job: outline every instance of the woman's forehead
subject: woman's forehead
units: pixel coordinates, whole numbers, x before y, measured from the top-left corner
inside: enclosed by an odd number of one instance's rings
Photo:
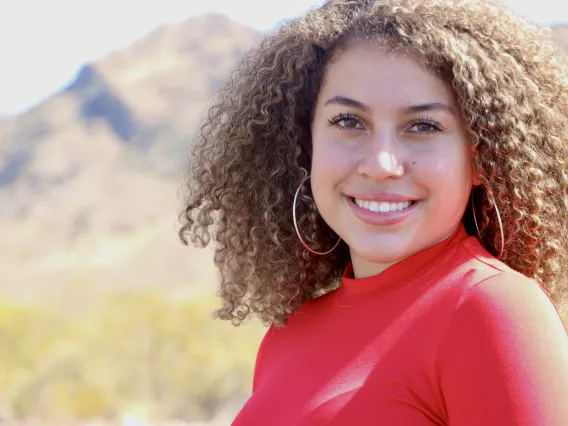
[[[363,100],[371,104],[376,102],[403,103],[422,103],[439,102],[452,103],[453,99],[452,92],[448,84],[438,77],[435,72],[427,68],[416,58],[411,55],[400,52],[393,52],[373,44],[363,43],[353,44],[339,52],[334,61],[328,64],[320,93],[322,97],[337,96],[346,96]]]

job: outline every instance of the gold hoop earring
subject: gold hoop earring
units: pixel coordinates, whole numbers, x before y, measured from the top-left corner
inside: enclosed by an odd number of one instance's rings
[[[504,249],[504,234],[502,222],[500,214],[494,199],[492,196],[491,200],[496,213],[499,225],[501,241],[500,249],[497,259],[499,259],[502,257]],[[474,221],[478,236],[481,243],[483,246],[483,241],[478,225],[476,217],[475,208],[474,203],[473,192],[472,190],[471,197],[471,202]]]
[[[341,241],[341,238],[339,238],[336,244],[330,250],[323,252],[318,252],[310,248],[301,236],[297,222],[296,215],[296,203],[300,190],[302,186],[310,177],[310,174],[302,180],[295,193],[293,204],[292,213],[294,226],[298,237],[303,246],[309,251],[314,254],[319,255],[325,255],[331,253],[338,246]]]

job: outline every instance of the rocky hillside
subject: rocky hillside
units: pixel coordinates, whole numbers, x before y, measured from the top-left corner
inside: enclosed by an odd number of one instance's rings
[[[556,41],[563,50],[568,54],[568,25],[559,25],[554,27],[553,26],[552,33],[553,31],[553,36]]]
[[[259,34],[220,15],[205,15],[180,24],[162,27],[131,46],[85,66],[71,85],[24,115],[0,124],[0,260],[0,294],[26,300],[71,301],[70,292],[82,299],[90,287],[95,292],[109,288],[152,286],[190,290],[196,281],[203,282],[211,276],[210,254],[182,247],[176,237],[177,188],[189,141],[199,115],[205,110],[207,103],[238,59],[258,39]]]

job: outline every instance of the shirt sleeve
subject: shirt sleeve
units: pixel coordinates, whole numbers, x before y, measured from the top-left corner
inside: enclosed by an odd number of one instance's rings
[[[568,335],[556,308],[544,291],[536,282],[514,272],[505,272],[480,283],[472,289],[454,313],[444,333],[438,352],[437,367],[447,422],[451,426],[493,426],[512,425],[535,426],[568,426]]]

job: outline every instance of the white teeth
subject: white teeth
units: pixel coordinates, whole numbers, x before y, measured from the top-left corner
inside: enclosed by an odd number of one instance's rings
[[[396,202],[382,202],[354,199],[355,203],[360,207],[371,211],[379,213],[384,213],[402,210],[407,208],[411,206],[412,202],[410,201],[394,203]]]

